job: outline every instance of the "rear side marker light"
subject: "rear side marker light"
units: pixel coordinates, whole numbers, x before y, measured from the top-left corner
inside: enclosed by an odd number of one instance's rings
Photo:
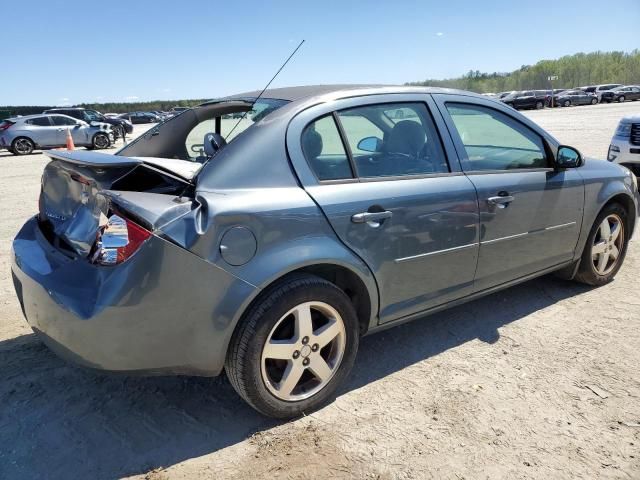
[[[150,232],[132,221],[119,215],[113,214],[108,220],[101,232],[99,233],[92,259],[92,263],[103,265],[116,265],[122,263],[132,256],[151,235]]]

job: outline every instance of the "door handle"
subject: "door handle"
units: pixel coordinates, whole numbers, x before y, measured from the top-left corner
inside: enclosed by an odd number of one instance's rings
[[[379,212],[364,212],[355,214],[351,217],[351,221],[358,224],[363,223],[368,223],[375,227],[379,226],[381,222],[392,217],[393,213],[390,211],[383,211]]]
[[[501,196],[503,195],[499,196],[496,196],[487,198],[487,202],[488,204],[493,206],[497,206],[500,208],[504,208],[510,203],[514,201],[514,196],[508,195]]]

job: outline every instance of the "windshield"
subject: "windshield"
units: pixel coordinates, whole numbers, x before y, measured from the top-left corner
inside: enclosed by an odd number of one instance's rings
[[[98,121],[102,120],[102,115],[101,115],[97,112],[93,110],[85,110],[85,114],[86,118],[90,121]]]

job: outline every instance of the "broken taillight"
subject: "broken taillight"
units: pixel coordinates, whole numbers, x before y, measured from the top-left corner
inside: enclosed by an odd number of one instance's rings
[[[108,219],[106,224],[99,234],[92,257],[92,262],[101,265],[116,265],[125,261],[133,255],[147,239],[151,236],[151,232],[123,216],[112,214]]]

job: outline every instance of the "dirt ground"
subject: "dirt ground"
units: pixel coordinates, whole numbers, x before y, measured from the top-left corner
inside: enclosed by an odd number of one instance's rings
[[[310,416],[284,424],[261,417],[241,401],[224,378],[148,378],[104,375],[83,370],[58,359],[33,335],[23,319],[11,285],[9,266],[11,239],[28,216],[36,212],[40,173],[47,160],[39,154],[20,159],[0,152],[0,391],[0,479],[60,478],[217,479],[275,478],[448,479],[553,479],[640,478],[640,299],[637,294],[640,249],[637,239],[631,242],[624,266],[613,284],[596,289],[544,277],[465,305],[364,339],[350,381],[343,387],[336,401]],[[583,153],[604,158],[611,136],[620,117],[640,110],[640,102],[534,111],[527,114],[563,142],[578,147]]]

